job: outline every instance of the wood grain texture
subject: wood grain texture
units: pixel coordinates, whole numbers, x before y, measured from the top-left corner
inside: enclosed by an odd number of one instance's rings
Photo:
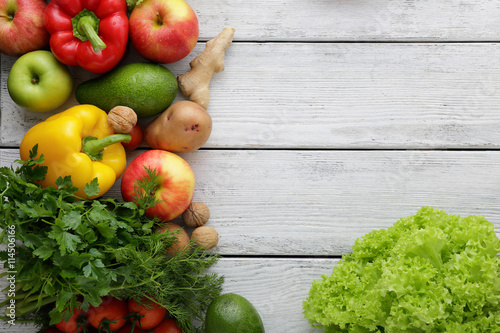
[[[470,148],[495,149],[500,147],[498,132],[500,124],[500,49],[497,44],[376,44],[364,43],[358,44],[236,43],[229,48],[226,55],[226,70],[214,76],[211,85],[211,101],[208,110],[213,119],[213,132],[205,148],[329,148],[352,149]],[[46,114],[35,113],[16,106],[6,92],[6,73],[15,59],[2,56],[1,107],[2,111],[0,141],[2,146],[18,146],[25,132],[39,121],[76,103],[73,96],[66,104],[54,111]],[[176,76],[188,70],[190,58],[168,66]],[[75,86],[95,75],[73,67]],[[137,55],[132,53],[123,61],[128,62],[141,61]],[[193,53],[198,54],[205,46],[200,44]],[[146,125],[151,119],[145,119],[140,122]],[[180,91],[176,100],[184,99]]]
[[[254,305],[260,314],[264,324],[266,332],[273,333],[316,333],[321,331],[310,326],[302,314],[302,303],[307,297],[313,280],[320,280],[323,274],[331,275],[334,265],[339,261],[335,259],[277,259],[243,258],[235,259],[223,259],[211,269],[225,276],[224,293],[232,292],[244,296]]]
[[[445,40],[450,41],[499,41],[500,24],[497,18],[500,17],[500,4],[494,0],[451,0],[437,1],[429,0],[409,1],[387,0],[370,1],[366,0],[323,0],[309,1],[295,0],[273,1],[232,1],[228,0],[216,1],[192,0],[188,1],[197,14],[200,24],[200,37],[204,40],[212,38],[225,26],[232,26],[236,28],[235,40],[244,41],[300,41],[423,41]]]
[[[193,200],[206,203],[212,212],[208,225],[215,227],[219,234],[219,244],[214,250],[225,255],[339,256],[348,253],[356,239],[375,229],[389,227],[400,218],[415,214],[420,207],[427,206],[443,209],[451,214],[470,215],[482,214],[498,228],[500,224],[499,199],[497,194],[500,181],[500,152],[494,151],[262,151],[233,150],[221,151],[203,150],[181,155],[192,166],[196,179],[196,186]],[[17,150],[0,150],[1,165],[7,165],[17,157]],[[105,196],[120,198],[120,180]]]
[[[208,271],[214,272],[224,276],[225,280],[223,293],[236,293],[248,299],[255,307],[260,314],[267,333],[288,333],[293,332],[308,333],[321,332],[316,329],[311,328],[302,313],[302,303],[307,297],[312,281],[321,279],[322,274],[331,274],[333,267],[339,261],[335,259],[270,259],[248,258],[223,258]],[[5,325],[0,326],[0,332],[11,333],[36,333],[37,329],[31,325],[22,325],[18,322],[15,326]],[[5,278],[0,278],[0,287],[7,287]],[[4,300],[4,296],[0,293],[0,302]]]
[[[195,200],[205,202],[211,209],[210,225],[216,228],[220,236],[220,243],[213,251],[232,256],[221,260],[212,270],[226,276],[225,292],[236,292],[250,300],[261,314],[268,333],[314,333],[302,315],[301,307],[313,280],[330,273],[338,259],[331,259],[350,252],[354,240],[373,230],[389,227],[401,217],[412,215],[422,206],[433,206],[454,214],[482,214],[499,229],[500,223],[498,188],[500,181],[500,48],[500,3],[496,0],[427,0],[411,1],[389,0],[353,0],[213,1],[187,0],[199,17],[200,27],[199,43],[188,57],[167,67],[176,75],[187,72],[190,61],[203,50],[205,43],[227,26],[235,27],[234,43],[227,51],[225,71],[214,75],[211,84],[211,101],[209,109],[214,125],[212,135],[203,150],[181,155],[192,165],[196,178]],[[0,166],[9,166],[18,156],[17,148],[28,129],[49,116],[76,104],[74,96],[58,109],[46,114],[37,114],[18,107],[9,97],[6,84],[7,75],[16,58],[0,55]],[[71,68],[75,85],[97,76],[78,68]],[[36,333],[34,327],[0,326],[1,333]],[[144,60],[131,48],[122,64]],[[120,198],[120,180],[105,196]],[[139,150],[129,156],[129,161],[143,151]],[[0,286],[5,286],[6,280],[0,277]],[[151,120],[142,118],[144,126]]]

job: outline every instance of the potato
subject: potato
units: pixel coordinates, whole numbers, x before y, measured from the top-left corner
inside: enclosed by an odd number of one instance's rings
[[[173,253],[184,250],[188,247],[190,242],[190,238],[186,231],[185,231],[183,227],[175,223],[168,223],[168,224],[164,226],[158,230],[159,233],[163,233],[168,231],[172,231],[179,230],[177,235],[177,239],[174,243],[167,251],[167,253],[173,254]]]
[[[147,144],[152,148],[165,150],[176,153],[192,152],[203,146],[207,141],[211,133],[212,127],[212,119],[206,110],[196,103],[189,101],[180,101],[173,104],[150,123],[146,128],[144,134],[144,138]]]

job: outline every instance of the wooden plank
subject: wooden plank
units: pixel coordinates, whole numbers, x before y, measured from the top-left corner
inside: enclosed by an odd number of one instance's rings
[[[226,70],[214,76],[211,86],[211,102],[209,110],[214,122],[212,134],[205,148],[339,148],[343,149],[416,148],[500,148],[497,131],[500,126],[500,49],[497,44],[350,44],[238,43],[229,48],[226,57]],[[2,146],[16,147],[30,127],[54,113],[76,104],[74,97],[60,108],[47,114],[39,114],[20,108],[13,103],[6,90],[6,75],[15,58],[2,56],[1,108],[2,112],[0,142]],[[76,85],[94,76],[81,69],[72,68]],[[167,67],[177,74],[187,71],[189,58]],[[131,53],[124,63],[140,61],[136,54]],[[192,56],[204,48],[200,43]],[[177,100],[184,99],[180,92]],[[145,125],[150,119],[141,121]]]
[[[206,203],[212,212],[209,224],[219,232],[219,245],[213,250],[225,255],[239,255],[334,256],[349,253],[355,239],[375,229],[389,227],[400,218],[415,214],[420,207],[427,206],[443,209],[449,213],[464,215],[483,215],[498,228],[500,224],[498,185],[500,181],[500,151],[303,151],[201,150],[196,152],[181,155],[192,167],[196,177],[194,200]],[[7,165],[17,158],[17,149],[0,150],[1,165]],[[105,196],[120,198],[120,180]],[[128,157],[135,157],[140,151]]]
[[[213,270],[225,276],[224,293],[231,292],[244,296],[254,305],[261,315],[266,331],[270,333],[317,333],[319,329],[312,328],[302,314],[302,302],[307,298],[311,284],[315,280],[319,280],[324,273],[330,275],[334,266],[339,261],[335,259],[291,259],[231,258],[222,260],[214,266]]]
[[[236,28],[235,40],[240,41],[423,41],[498,41],[500,6],[496,0],[457,0],[435,1],[430,0],[414,1],[382,0],[376,1],[334,1],[326,0],[308,1],[294,0],[272,1],[236,1],[222,0],[216,1],[190,0],[188,2],[197,14],[200,28],[200,41],[205,41],[214,37],[226,26],[232,26]]]
[[[321,278],[321,274],[330,274],[338,259],[293,259],[223,258],[209,270],[224,276],[225,280],[223,293],[236,293],[248,299],[256,308],[260,314],[267,332],[278,333],[312,333],[319,331],[311,328],[302,313],[302,301],[306,299],[312,282]],[[22,326],[18,323],[14,326],[0,326],[0,332],[19,333],[34,333],[38,331],[32,326]],[[0,278],[0,287],[8,286],[5,278]],[[4,295],[0,294],[0,302],[4,299]]]
[[[226,26],[234,26],[237,31],[234,39],[246,41],[276,41],[312,41],[392,41],[396,40],[401,41],[498,41],[500,6],[496,0],[457,0],[435,1],[431,0],[413,1],[384,0],[372,1],[351,1],[347,0],[335,1],[326,0],[310,1],[293,0],[275,1],[214,1],[190,0],[189,3],[197,13],[200,24],[200,37],[205,40],[217,34],[219,30]]]

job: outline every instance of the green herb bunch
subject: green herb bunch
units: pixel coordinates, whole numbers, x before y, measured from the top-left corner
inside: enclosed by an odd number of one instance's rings
[[[127,9],[128,9],[130,13],[136,6],[140,6],[143,0],[126,0],[127,5]]]
[[[0,168],[0,190],[2,201],[0,208],[0,227],[3,231],[0,235],[1,242],[7,244],[10,240],[8,230],[15,229],[15,264],[8,260],[13,254],[7,250],[0,252],[0,260],[5,261],[4,269],[15,272],[15,294],[0,305],[8,305],[11,297],[16,299],[16,321],[33,321],[43,326],[54,324],[69,317],[70,311],[64,310],[79,307],[85,311],[92,305],[98,306],[103,296],[110,295],[120,299],[137,299],[150,298],[166,308],[177,321],[183,332],[194,332],[198,329],[193,322],[203,322],[204,313],[212,299],[221,293],[223,277],[205,271],[218,260],[218,256],[209,254],[196,248],[169,255],[165,252],[175,241],[177,231],[158,233],[154,231],[159,225],[159,221],[145,216],[145,210],[156,202],[147,197],[138,197],[138,203],[118,201],[114,199],[82,199],[75,196],[76,189],[72,184],[71,177],[59,178],[56,187],[41,188],[36,182],[45,178],[47,168],[40,165],[43,161],[43,154],[37,159],[37,145],[30,152],[30,160],[16,162],[22,164],[15,169],[6,167]],[[157,177],[156,171],[148,170],[150,178],[139,180],[137,187],[144,189],[151,187],[151,178]],[[89,197],[99,192],[97,178],[85,186],[85,192]]]

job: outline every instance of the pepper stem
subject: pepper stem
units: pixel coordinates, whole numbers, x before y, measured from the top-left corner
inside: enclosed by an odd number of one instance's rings
[[[92,46],[95,53],[102,51],[107,46],[98,35],[99,22],[100,22],[99,18],[97,17],[95,13],[84,8],[81,12],[72,18],[73,31],[73,35],[79,39],[84,42],[89,40]]]
[[[103,150],[106,147],[116,143],[125,142],[129,143],[132,137],[130,134],[115,134],[99,139],[89,136],[85,137],[82,142],[82,148],[83,152],[89,156],[92,160],[97,161],[102,160]]]

